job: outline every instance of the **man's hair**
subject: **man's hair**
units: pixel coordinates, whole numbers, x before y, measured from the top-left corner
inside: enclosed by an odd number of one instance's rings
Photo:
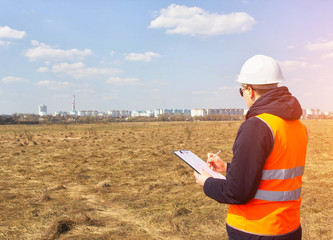
[[[243,87],[247,89],[249,87],[251,87],[257,94],[261,96],[262,95],[278,87],[278,84],[274,84],[260,85],[243,84],[242,85]]]

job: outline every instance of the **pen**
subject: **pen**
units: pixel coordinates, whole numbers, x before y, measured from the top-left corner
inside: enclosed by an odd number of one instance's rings
[[[221,148],[216,154],[217,155],[221,152]]]

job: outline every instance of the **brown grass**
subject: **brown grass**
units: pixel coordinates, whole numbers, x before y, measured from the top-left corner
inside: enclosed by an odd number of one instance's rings
[[[0,126],[0,239],[174,239],[227,239],[225,229],[226,205],[219,204],[205,196],[200,187],[195,184],[192,170],[172,154],[172,150],[183,149],[190,149],[205,160],[207,153],[222,148],[222,156],[229,161],[232,156],[232,145],[241,122],[176,122],[159,123],[121,123],[90,125]],[[332,192],[333,158],[332,154],[333,142],[333,121],[329,120],[315,121],[305,121],[310,136],[303,190],[302,220],[304,240],[317,239],[326,240],[333,239],[332,217],[333,213]]]

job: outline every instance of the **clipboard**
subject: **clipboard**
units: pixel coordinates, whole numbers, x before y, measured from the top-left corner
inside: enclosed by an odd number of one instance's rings
[[[214,171],[208,167],[207,163],[200,158],[192,152],[189,150],[178,150],[172,152],[181,159],[191,167],[197,172],[200,174],[202,169],[204,170],[215,178],[226,179],[224,178],[226,177],[219,173]]]

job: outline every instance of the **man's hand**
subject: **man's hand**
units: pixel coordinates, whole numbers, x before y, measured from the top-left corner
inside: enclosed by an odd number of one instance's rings
[[[213,153],[209,153],[207,154],[208,156],[207,162],[209,169],[210,167],[213,171],[217,171],[220,172],[225,173],[227,169],[227,163],[226,163],[217,155]]]
[[[212,177],[212,176],[203,170],[202,169],[202,173],[200,174],[196,172],[194,172],[195,177],[196,179],[196,183],[201,186],[203,186],[206,180],[210,177]]]

